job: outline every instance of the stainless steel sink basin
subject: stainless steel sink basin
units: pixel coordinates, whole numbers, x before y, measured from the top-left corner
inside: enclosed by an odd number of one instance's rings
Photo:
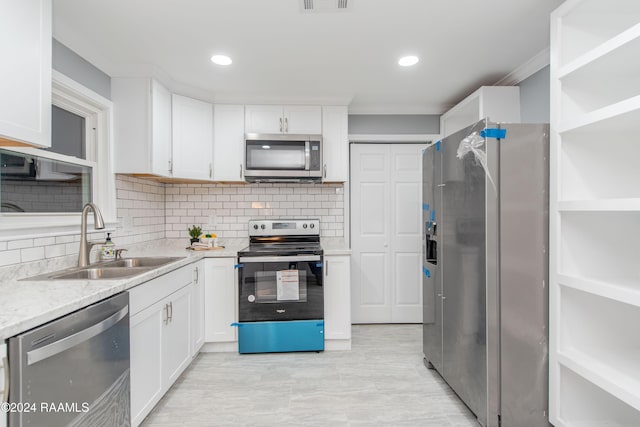
[[[57,280],[82,279],[98,280],[101,279],[113,279],[131,277],[145,272],[150,270],[150,268],[86,268],[71,272],[49,276],[50,279]]]
[[[69,269],[27,278],[21,280],[101,280],[118,279],[132,277],[181,259],[181,257],[136,257],[98,263],[86,267]]]
[[[181,258],[179,257],[140,257],[138,258],[127,258],[113,261],[103,264],[103,267],[108,268],[117,268],[152,267],[156,267],[164,265],[175,261]]]

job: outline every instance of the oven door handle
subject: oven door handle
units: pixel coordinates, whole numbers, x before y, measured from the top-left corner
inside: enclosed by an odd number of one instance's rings
[[[314,261],[321,261],[321,255],[296,255],[294,256],[254,256],[240,257],[239,260],[240,263],[266,263],[289,262]]]

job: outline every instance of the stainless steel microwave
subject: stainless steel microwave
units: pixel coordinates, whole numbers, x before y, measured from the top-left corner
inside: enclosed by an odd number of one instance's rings
[[[250,182],[292,182],[321,181],[323,172],[322,149],[322,135],[283,134],[245,134],[245,179]]]

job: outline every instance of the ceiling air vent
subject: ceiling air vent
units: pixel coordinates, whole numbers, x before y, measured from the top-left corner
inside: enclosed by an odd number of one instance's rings
[[[347,11],[349,7],[353,0],[301,0],[302,12],[332,12]]]

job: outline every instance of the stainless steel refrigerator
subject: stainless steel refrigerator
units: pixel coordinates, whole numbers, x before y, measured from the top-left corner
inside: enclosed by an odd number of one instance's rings
[[[549,126],[545,124],[499,124],[483,120],[428,147],[423,153],[423,304],[424,308],[423,345],[426,364],[438,372],[485,426],[527,427],[548,426],[548,288],[548,178]]]

